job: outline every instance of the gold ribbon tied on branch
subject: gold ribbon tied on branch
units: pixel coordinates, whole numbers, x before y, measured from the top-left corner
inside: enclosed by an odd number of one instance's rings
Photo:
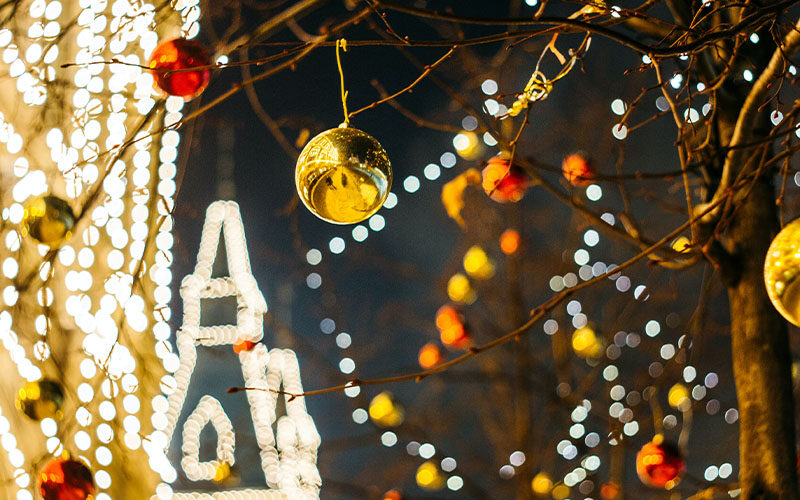
[[[508,112],[509,116],[517,116],[533,102],[541,101],[547,98],[553,87],[554,83],[566,76],[589,49],[591,42],[591,34],[587,32],[579,46],[575,49],[569,48],[569,57],[564,56],[556,47],[555,43],[558,38],[558,33],[555,33],[538,58],[536,66],[528,82],[523,91],[517,98]],[[609,11],[604,1],[599,0],[583,7],[568,17],[569,20],[594,14],[603,14]],[[548,51],[554,55],[562,66],[559,72],[553,78],[549,78],[539,69]]]

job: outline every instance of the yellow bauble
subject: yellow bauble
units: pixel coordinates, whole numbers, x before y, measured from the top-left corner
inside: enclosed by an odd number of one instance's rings
[[[442,489],[445,484],[444,478],[435,463],[428,461],[420,465],[417,470],[415,479],[419,487],[425,490],[434,491]]]
[[[584,358],[595,359],[600,357],[603,353],[605,348],[602,339],[598,338],[594,330],[588,325],[578,329],[573,333],[572,340],[572,347],[576,354]]]
[[[405,415],[404,408],[398,403],[390,392],[384,391],[373,398],[369,406],[369,413],[370,417],[375,424],[381,427],[394,427],[399,426],[403,422]]]
[[[495,271],[494,265],[485,252],[480,246],[473,246],[466,251],[463,260],[463,265],[466,272],[472,277],[478,279],[489,279],[494,275]]]
[[[764,278],[768,295],[774,306],[782,316],[796,326],[800,326],[800,282],[798,278],[800,274],[800,219],[796,219],[784,227],[773,240],[767,252],[764,265]]]
[[[214,476],[212,479],[215,483],[224,484],[235,484],[239,478],[237,474],[229,463],[225,462],[219,462],[215,464],[214,472]]]
[[[482,155],[484,150],[483,145],[479,137],[475,132],[463,131],[455,136],[453,143],[457,153],[461,157],[466,160],[476,160]]]
[[[684,385],[680,383],[677,383],[671,387],[668,393],[668,402],[670,406],[676,409],[680,409],[682,411],[688,408],[691,404],[689,389]]]
[[[17,408],[30,418],[37,421],[41,421],[45,418],[52,418],[57,420],[62,417],[62,410],[64,402],[64,393],[60,384],[52,380],[46,379],[34,382],[27,382],[19,391],[17,395],[16,404]]]
[[[477,299],[477,293],[470,283],[469,279],[464,275],[460,273],[456,273],[448,280],[447,291],[449,298],[455,302],[466,304],[472,304]]]
[[[298,159],[295,178],[297,190],[301,200],[311,212],[326,221],[338,224],[356,223],[366,219],[379,210],[387,198],[392,182],[392,170],[387,154],[378,141],[362,131],[344,125],[321,133],[310,140],[303,149]]]
[[[551,493],[554,500],[564,500],[569,496],[570,492],[570,488],[563,484],[559,484],[553,488]]]
[[[67,202],[54,196],[40,196],[32,200],[26,205],[22,222],[24,232],[40,242],[54,248],[71,236],[71,231],[75,224],[75,215]]]
[[[553,487],[553,481],[547,473],[543,472],[539,472],[534,477],[531,483],[531,487],[533,492],[537,495],[542,496],[549,494]]]

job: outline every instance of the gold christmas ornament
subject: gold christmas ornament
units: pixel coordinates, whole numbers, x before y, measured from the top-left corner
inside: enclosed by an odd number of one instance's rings
[[[75,215],[67,202],[57,197],[48,195],[35,198],[28,203],[25,208],[22,223],[23,232],[28,234],[39,242],[55,248],[71,236],[71,231],[75,224]]]
[[[773,305],[783,317],[796,326],[800,326],[800,264],[800,219],[796,219],[784,227],[773,240],[767,252],[764,265],[764,277],[767,293]]]
[[[338,224],[349,224],[363,221],[378,211],[387,198],[392,182],[392,170],[387,154],[378,141],[363,131],[343,125],[337,128],[324,131],[310,140],[303,149],[298,159],[296,170],[296,186],[300,198],[309,210],[321,219]]]
[[[16,401],[17,408],[30,418],[37,421],[41,421],[45,418],[52,418],[57,420],[62,417],[62,410],[64,402],[64,395],[62,387],[58,382],[48,379],[44,379],[34,382],[28,382],[19,390]]]

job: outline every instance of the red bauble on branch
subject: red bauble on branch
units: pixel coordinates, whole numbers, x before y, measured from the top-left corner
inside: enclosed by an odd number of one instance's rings
[[[78,460],[67,458],[55,458],[46,464],[39,474],[39,489],[44,500],[86,500],[94,497],[95,489],[91,471],[85,464]]]
[[[656,488],[671,489],[677,485],[685,468],[685,463],[679,450],[675,445],[665,442],[663,436],[659,434],[641,448],[636,457],[636,470],[641,480],[645,485]]]
[[[452,349],[464,349],[470,346],[472,341],[463,316],[457,309],[449,305],[444,305],[437,311],[435,320],[436,325],[440,332],[440,339],[445,346]]]
[[[596,174],[595,169],[584,153],[574,153],[565,157],[562,163],[562,172],[566,180],[574,186],[582,187],[591,184]]]
[[[520,201],[523,197],[527,188],[528,182],[528,177],[522,169],[515,165],[511,165],[507,156],[501,154],[490,159],[487,166],[482,170],[482,186],[484,190],[491,199],[497,202],[503,203]]]
[[[255,347],[256,343],[248,340],[243,340],[238,342],[233,345],[233,350],[236,354],[240,354],[241,352],[250,351]]]
[[[207,86],[210,78],[210,72],[208,68],[193,70],[187,70],[191,68],[208,66],[211,60],[209,52],[203,45],[198,42],[181,38],[177,38],[160,43],[153,52],[150,58],[149,64],[156,86],[168,95],[182,97],[188,101],[200,95]]]

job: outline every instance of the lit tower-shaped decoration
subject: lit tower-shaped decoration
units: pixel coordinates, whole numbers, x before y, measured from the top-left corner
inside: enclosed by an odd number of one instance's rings
[[[304,397],[285,397],[286,414],[278,418],[276,411],[280,389],[288,393],[302,393],[299,365],[295,353],[287,349],[268,349],[260,341],[263,336],[263,315],[267,310],[267,305],[251,271],[239,206],[233,202],[218,201],[209,206],[203,229],[195,272],[184,278],[181,285],[181,296],[184,302],[183,325],[177,333],[177,344],[181,362],[175,375],[176,387],[168,389],[168,405],[164,412],[155,416],[166,420],[166,443],[159,439],[149,440],[145,447],[150,454],[151,466],[160,471],[163,481],[153,498],[231,498],[232,492],[173,492],[170,485],[177,477],[177,472],[167,459],[166,448],[175,437],[178,420],[182,413],[197,360],[197,346],[231,345],[238,354],[245,386],[257,389],[246,391],[266,482],[270,488],[235,490],[236,498],[309,500],[318,498],[321,480],[316,466],[317,452],[321,440],[313,421],[306,409]],[[194,481],[214,479],[220,467],[233,466],[235,435],[220,401],[206,394],[184,423],[181,466],[188,480]],[[237,300],[236,324],[200,326],[201,299],[212,299],[234,296]],[[200,431],[208,422],[214,426],[218,436],[217,457],[214,461],[200,462],[198,456]],[[222,233],[229,276],[218,278],[210,277]]]
[[[170,347],[169,311],[172,253],[172,212],[179,133],[167,128],[181,119],[184,99],[163,97],[153,86],[153,76],[143,67],[161,38],[174,37],[193,38],[198,32],[198,0],[159,2],[146,0],[22,0],[0,5],[0,72],[5,76],[0,83],[0,175],[3,179],[0,239],[0,366],[4,367],[0,407],[3,449],[0,453],[0,473],[9,480],[0,485],[0,497],[21,500],[40,498],[37,483],[50,462],[65,451],[90,470],[95,500],[147,498],[157,486],[157,475],[146,466],[147,458],[141,438],[157,429],[152,410],[162,404],[159,385],[172,383],[170,372],[178,369],[178,359]],[[16,411],[15,399],[58,408],[53,414]],[[58,386],[36,384],[46,379]]]

